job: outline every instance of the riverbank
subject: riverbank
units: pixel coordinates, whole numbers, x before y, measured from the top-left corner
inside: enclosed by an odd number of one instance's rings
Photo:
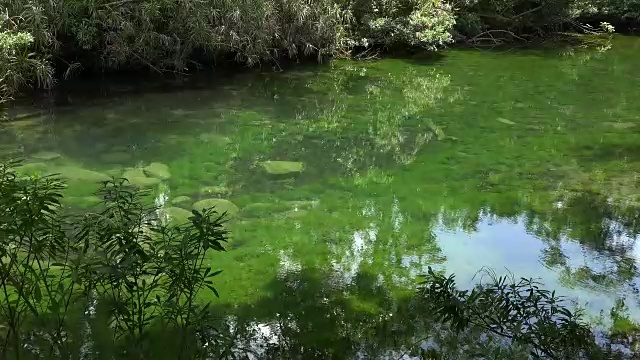
[[[324,0],[311,4],[303,0],[262,0],[249,3],[233,0],[212,4],[196,1],[184,3],[150,0],[140,2],[100,0],[94,3],[67,7],[41,0],[27,4],[23,1],[12,2],[6,10],[7,17],[1,24],[0,51],[0,101],[4,102],[29,87],[48,88],[58,81],[83,74],[98,74],[116,71],[146,71],[158,73],[192,73],[200,69],[231,62],[248,66],[278,67],[278,59],[322,61],[330,57],[348,57],[364,53],[353,49],[423,48],[431,51],[441,49],[460,37],[478,44],[528,40],[571,29],[586,30],[575,26],[564,26],[587,16],[593,19],[600,13],[608,18],[633,19],[634,2],[627,4],[629,8],[608,6],[606,2],[558,2],[511,0],[492,1],[480,0],[454,6],[448,3],[423,0]],[[599,23],[589,31],[599,31]]]

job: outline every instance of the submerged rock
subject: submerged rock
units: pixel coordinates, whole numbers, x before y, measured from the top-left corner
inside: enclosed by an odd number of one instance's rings
[[[15,167],[14,169],[17,173],[25,175],[33,175],[37,173],[40,174],[45,172],[47,168],[46,164],[42,162],[37,162],[33,163],[26,163],[22,165]]]
[[[112,169],[105,171],[105,174],[111,177],[120,178],[123,172],[124,171],[120,168],[115,168],[113,169]]]
[[[158,184],[162,181],[160,179],[156,178],[147,177],[142,169],[136,168],[134,169],[129,169],[124,172],[123,177],[127,179],[129,182],[131,184],[141,188],[150,187]]]
[[[123,177],[128,179],[136,177],[146,177],[142,169],[138,168],[126,168],[123,174],[122,175]]]
[[[61,167],[57,167],[52,169],[51,173],[57,173],[61,178],[66,179],[70,181],[93,182],[100,182],[109,180],[110,178],[108,175],[98,172],[74,166],[63,166]]]
[[[285,203],[255,203],[247,206],[242,209],[240,213],[242,217],[251,218],[256,218],[267,217],[276,214],[291,210],[291,206]]]
[[[304,171],[304,164],[301,162],[279,161],[266,161],[259,164],[268,174],[274,175],[279,175],[296,174],[300,173]]]
[[[228,200],[224,199],[219,199],[215,198],[213,199],[207,199],[199,201],[193,205],[193,209],[201,212],[205,209],[215,208],[213,209],[220,214],[226,212],[228,216],[232,216],[238,213],[239,209],[235,204]]]
[[[189,218],[193,214],[189,211],[178,207],[171,207],[163,209],[167,216],[168,224],[171,225],[179,225],[184,224],[189,222]]]
[[[176,205],[188,205],[192,203],[192,199],[188,196],[179,196],[171,200],[171,204]]]
[[[161,180],[156,178],[140,177],[138,178],[128,179],[131,184],[141,188],[151,187],[157,185],[161,183]]]
[[[498,121],[505,124],[510,125],[516,125],[516,123],[510,120],[503,118],[500,117],[496,119]]]
[[[168,179],[172,176],[169,171],[169,167],[166,165],[158,162],[154,162],[149,165],[143,169],[144,173],[150,177],[158,178],[164,180]]]
[[[62,157],[62,155],[58,153],[52,152],[39,152],[37,153],[32,155],[31,157],[35,159],[48,161],[60,158]]]

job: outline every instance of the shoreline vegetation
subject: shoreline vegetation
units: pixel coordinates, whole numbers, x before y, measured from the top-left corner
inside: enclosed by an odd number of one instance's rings
[[[313,58],[320,62],[329,57],[368,58],[380,50],[415,48],[437,50],[455,42],[481,46],[495,46],[507,43],[536,41],[563,32],[572,32],[592,34],[615,31],[612,24],[629,28],[640,19],[640,0],[454,0],[450,2],[438,0],[292,0],[226,1],[105,0],[54,2],[39,0],[13,0],[3,2],[0,8],[0,105],[28,88],[51,88],[57,82],[83,73],[130,70],[163,73],[185,73],[227,62],[233,62],[247,66],[278,64],[279,59]],[[583,24],[583,19],[596,25]]]

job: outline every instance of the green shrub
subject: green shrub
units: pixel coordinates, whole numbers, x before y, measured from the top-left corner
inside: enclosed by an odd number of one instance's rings
[[[0,27],[0,104],[4,103],[23,87],[35,85],[42,87],[48,87],[52,85],[53,81],[53,70],[45,57],[39,57],[31,52],[31,48],[34,41],[33,37],[30,33],[12,30]],[[7,18],[4,22],[10,22],[11,20]]]
[[[638,23],[640,20],[640,0],[576,0],[573,6],[573,16],[586,18],[593,17],[600,17],[609,18],[612,20],[626,21]]]
[[[445,2],[426,0],[356,0],[353,4],[357,30],[354,34],[355,39],[359,41],[359,45],[372,45],[395,46],[399,45],[424,47],[432,50],[443,46],[452,41],[451,35],[449,31],[455,22],[450,6]]]
[[[36,79],[43,83],[49,73],[43,73],[45,63],[42,59],[54,58],[64,77],[82,68],[99,70],[148,68],[158,72],[171,71],[183,71],[230,58],[249,65],[276,61],[281,58],[315,57],[319,60],[346,50],[364,38],[373,43],[387,45],[403,44],[433,49],[447,43],[450,39],[449,30],[453,23],[453,17],[446,4],[423,0],[382,1],[376,0],[337,1],[333,0],[204,0],[148,0],[140,1],[118,0],[90,0],[59,2],[44,0],[17,0],[5,3],[7,31],[4,48],[11,49],[11,56],[18,59],[40,59],[38,73],[17,66],[10,74],[19,74],[21,83],[28,84]],[[352,16],[352,9],[368,9],[357,13],[356,17]]]
[[[457,30],[467,35],[474,35],[489,30],[508,31],[518,35],[525,34],[533,34],[537,35],[551,32],[558,31],[567,20],[571,19],[570,12],[574,0],[462,0],[455,5],[458,10],[458,16],[463,20]]]
[[[217,296],[213,281],[220,272],[204,265],[209,251],[222,251],[227,235],[222,219],[211,209],[194,213],[187,224],[167,227],[155,208],[144,207],[139,191],[122,180],[107,181],[98,193],[104,201],[96,210],[79,217],[67,212],[60,202],[63,183],[51,177],[21,179],[11,170],[16,164],[0,165],[0,285],[0,358],[5,359],[43,358],[66,359],[84,356],[96,349],[86,348],[94,343],[117,359],[124,354],[130,358],[150,358],[149,334],[156,330],[175,334],[174,346],[163,349],[191,359],[202,349],[195,342],[197,330],[206,329],[209,304],[195,301],[201,290],[211,291]],[[98,336],[90,337],[92,330]],[[86,326],[90,331],[80,331]]]

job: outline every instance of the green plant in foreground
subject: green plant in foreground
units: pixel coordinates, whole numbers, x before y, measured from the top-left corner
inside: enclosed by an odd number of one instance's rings
[[[87,344],[95,342],[102,352],[114,356],[126,354],[127,358],[145,358],[149,356],[149,335],[152,330],[179,333],[180,339],[175,351],[178,357],[193,358],[198,352],[194,339],[207,316],[208,304],[197,302],[200,290],[207,289],[218,295],[212,279],[221,272],[204,265],[208,250],[224,251],[222,243],[226,241],[227,233],[223,226],[223,216],[210,209],[202,213],[194,212],[188,223],[176,226],[163,224],[156,215],[156,209],[142,205],[141,193],[123,180],[106,181],[99,193],[104,200],[99,212],[85,214],[80,218],[66,213],[59,201],[64,184],[52,177],[18,178],[12,170],[16,163],[0,165],[0,357],[7,359],[40,358],[70,358],[93,351]],[[91,318],[88,326],[103,335],[90,340],[78,331],[77,321],[85,311],[100,314]]]
[[[535,280],[522,278],[517,280],[511,276],[497,276],[489,270],[483,270],[484,275],[490,277],[488,282],[483,281],[470,291],[456,289],[455,275],[445,276],[429,268],[428,273],[420,284],[419,292],[439,320],[451,326],[454,331],[459,332],[471,328],[479,329],[485,333],[501,337],[516,344],[528,347],[532,358],[569,359],[595,355],[598,351],[591,328],[582,321],[582,313],[570,311],[565,300],[554,292],[541,288],[541,284]]]
[[[35,178],[28,183],[18,179],[8,166],[4,165],[0,168],[0,284],[1,288],[0,303],[0,314],[2,318],[4,341],[0,354],[6,354],[9,347],[20,350],[23,341],[21,329],[27,325],[46,329],[52,343],[49,351],[59,351],[64,341],[63,328],[75,285],[72,262],[58,263],[69,259],[75,251],[73,242],[66,238],[62,221],[56,215],[60,197],[61,183],[51,178]]]

